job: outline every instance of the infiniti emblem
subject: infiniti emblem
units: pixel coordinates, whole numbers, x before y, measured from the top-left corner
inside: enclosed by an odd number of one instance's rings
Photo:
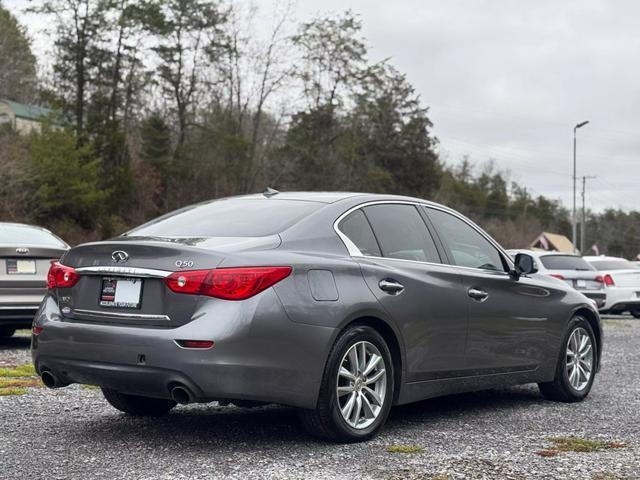
[[[24,247],[18,247],[20,248],[16,248],[16,253],[19,254],[24,255],[29,254],[30,250],[28,248]]]
[[[122,263],[126,262],[129,258],[129,255],[124,251],[118,250],[113,252],[111,256],[113,261],[116,263]]]

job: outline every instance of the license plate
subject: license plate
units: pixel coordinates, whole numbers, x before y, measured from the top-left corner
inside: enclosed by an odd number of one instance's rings
[[[36,274],[36,264],[35,260],[13,259],[6,259],[6,273],[9,275],[32,274]]]
[[[140,303],[143,281],[140,279],[122,278],[104,277],[102,282],[99,305],[103,307],[139,309]]]
[[[586,280],[577,280],[577,287],[580,288],[586,288]]]

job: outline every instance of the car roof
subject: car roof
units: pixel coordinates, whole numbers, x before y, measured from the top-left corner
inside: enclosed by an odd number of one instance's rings
[[[622,257],[618,257],[601,255],[602,256],[586,256],[582,258],[584,258],[588,261],[609,260],[626,260],[626,259]]]
[[[552,251],[542,251],[527,249],[507,249],[506,251],[509,253],[526,253],[536,257],[549,256],[570,256],[583,258],[579,255],[571,253]]]

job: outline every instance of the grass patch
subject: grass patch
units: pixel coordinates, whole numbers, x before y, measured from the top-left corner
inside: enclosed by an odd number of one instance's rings
[[[604,473],[597,473],[593,474],[592,479],[593,480],[626,480],[625,477],[622,477],[615,474],[603,472]]]
[[[570,452],[589,453],[601,450],[623,448],[627,445],[618,441],[593,440],[574,437],[551,437],[547,439],[553,446],[547,449],[536,452],[540,457],[553,457],[563,452]]]
[[[82,386],[83,389],[90,390],[96,390],[101,388],[98,385],[84,384]]]
[[[604,327],[611,328],[628,328],[632,326],[630,322],[626,320],[625,320],[604,319],[606,320],[602,320],[602,323]]]
[[[391,445],[386,447],[386,451],[390,453],[398,453],[405,454],[420,453],[424,452],[424,448],[416,446],[402,445]]]
[[[36,378],[0,378],[0,388],[9,388],[18,387],[22,388],[29,387],[39,387],[41,384],[40,380]]]
[[[0,396],[21,395],[23,395],[27,393],[27,389],[25,388],[15,387],[11,387],[9,388],[0,388]]]
[[[27,336],[31,336],[31,330],[29,329],[18,329],[20,330],[16,330],[15,335]]]
[[[35,367],[31,364],[24,364],[20,365],[0,368],[0,377],[29,377],[36,376]]]

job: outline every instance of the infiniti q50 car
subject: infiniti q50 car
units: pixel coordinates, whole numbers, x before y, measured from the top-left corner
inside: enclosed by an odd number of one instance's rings
[[[81,245],[70,250],[49,270],[48,291],[34,322],[31,355],[45,385],[54,388],[76,383],[99,384],[108,403],[131,415],[160,415],[179,403],[220,401],[238,404],[275,403],[299,407],[303,424],[314,434],[337,441],[356,441],[370,438],[384,425],[391,407],[437,396],[516,384],[537,383],[544,397],[565,402],[581,401],[589,393],[601,359],[602,335],[598,313],[588,299],[568,286],[536,277],[532,257],[520,253],[513,262],[500,246],[471,221],[446,207],[419,199],[384,195],[337,193],[273,193],[230,198],[194,205],[155,220],[111,240]]]

